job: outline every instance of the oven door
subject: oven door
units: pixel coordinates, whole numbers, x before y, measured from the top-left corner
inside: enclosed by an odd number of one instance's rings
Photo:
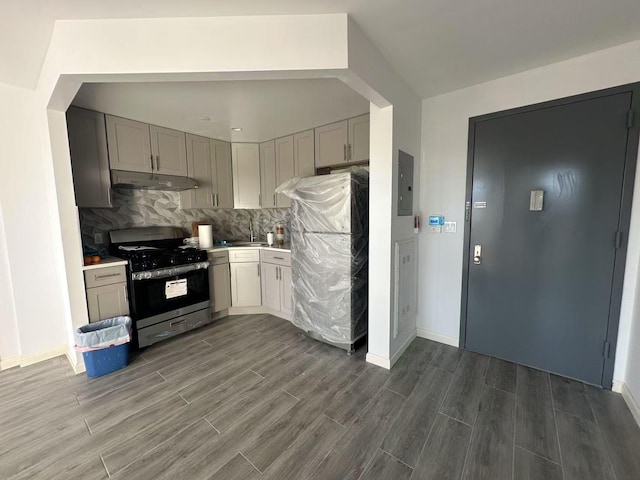
[[[155,323],[153,317],[160,321],[170,312],[176,316],[190,312],[194,307],[205,308],[209,306],[208,262],[202,262],[197,264],[193,264],[145,272],[135,272],[131,274],[131,292],[130,299],[132,300],[131,311],[138,328]]]

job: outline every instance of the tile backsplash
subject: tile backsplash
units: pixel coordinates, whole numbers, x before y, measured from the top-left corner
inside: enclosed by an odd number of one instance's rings
[[[180,205],[180,196],[179,192],[140,190],[113,190],[112,194],[113,208],[80,208],[79,212],[83,247],[98,248],[105,246],[94,244],[94,233],[103,233],[104,243],[108,243],[108,231],[118,229],[154,226],[181,226],[187,236],[191,236],[192,222],[198,221],[212,224],[215,241],[226,240],[249,240],[249,224],[253,221],[253,226],[260,239],[265,239],[267,231],[274,230],[277,222],[284,222],[286,226],[286,234],[288,242],[290,219],[290,208],[283,208],[252,210],[228,209],[182,209]]]

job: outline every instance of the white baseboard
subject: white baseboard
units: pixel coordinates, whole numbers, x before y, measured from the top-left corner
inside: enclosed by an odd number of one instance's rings
[[[73,370],[76,375],[85,372],[86,368],[81,353],[75,351],[74,347],[69,347],[66,352],[66,356]]]
[[[11,368],[16,367],[20,365],[20,356],[14,356],[16,357],[12,357],[0,360],[0,370],[5,370]]]
[[[456,347],[460,346],[459,345],[459,339],[455,337],[451,337],[432,332],[417,328],[417,337],[423,338],[445,344]]]
[[[621,393],[622,395],[622,391],[624,384],[622,381],[614,380],[613,380],[612,385],[612,391],[617,393]]]
[[[291,321],[291,315],[282,312],[277,310],[274,310],[268,307],[262,306],[257,306],[253,307],[230,307],[228,310],[228,315],[232,316],[235,315],[260,314],[269,314],[286,320]]]
[[[67,346],[59,346],[61,347],[37,354],[31,355],[26,356],[24,355],[20,357],[20,366],[24,367],[47,360],[60,356],[67,354]]]
[[[383,368],[389,370],[390,370],[391,366],[391,363],[389,359],[370,353],[366,353],[366,360],[367,362]]]
[[[619,382],[621,385],[621,389],[620,393],[621,393],[624,400],[631,412],[637,424],[640,426],[640,406],[629,390],[625,383]]]
[[[412,333],[405,341],[395,353],[391,356],[390,366],[393,367],[393,366],[417,336],[417,332],[415,329]]]

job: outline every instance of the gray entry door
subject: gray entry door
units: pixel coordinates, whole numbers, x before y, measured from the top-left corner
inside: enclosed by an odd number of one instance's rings
[[[616,236],[620,217],[628,130],[627,115],[631,107],[631,91],[477,121],[473,141],[472,195],[466,316],[465,348],[601,386],[616,254]],[[543,191],[542,209],[538,211],[531,204],[531,191]],[[474,263],[475,246],[480,246],[481,251]]]

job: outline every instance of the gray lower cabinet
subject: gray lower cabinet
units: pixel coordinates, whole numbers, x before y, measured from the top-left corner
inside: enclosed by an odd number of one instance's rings
[[[121,283],[87,289],[87,300],[89,316],[90,323],[109,318],[129,314],[129,307],[127,297],[127,287],[126,283]]]
[[[269,250],[261,250],[262,290],[262,301],[263,305],[273,310],[281,312],[287,316],[292,313],[292,284],[290,252],[280,252]]]
[[[220,252],[210,252],[208,256],[210,264],[209,271],[210,297],[212,304],[212,312],[215,313],[229,309],[232,303],[231,298],[231,282],[229,262],[229,256],[225,250]]]
[[[85,281],[89,320],[91,323],[108,318],[125,315],[129,315],[129,309],[126,276],[126,270],[124,266],[117,266],[89,270],[85,271]]]

